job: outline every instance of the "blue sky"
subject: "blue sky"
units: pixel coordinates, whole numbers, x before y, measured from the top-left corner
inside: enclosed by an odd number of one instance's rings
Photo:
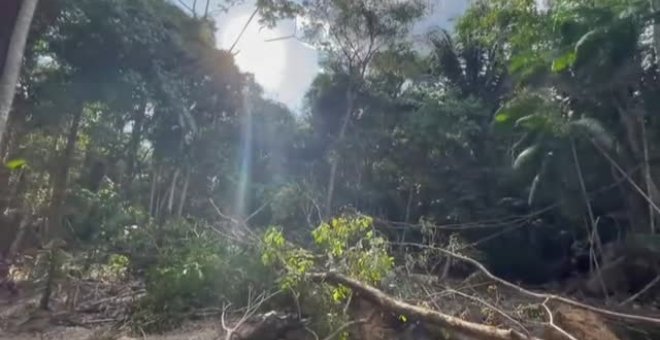
[[[237,62],[240,68],[246,72],[254,73],[257,80],[263,87],[268,96],[285,104],[295,112],[301,112],[305,93],[318,71],[318,60],[316,50],[295,39],[288,39],[269,42],[267,40],[291,35],[294,31],[294,21],[286,21],[279,24],[273,29],[262,28],[255,19],[248,27],[235,49]],[[217,40],[221,48],[228,48],[235,42],[236,38],[249,17],[254,10],[254,0],[245,0],[243,3],[232,7],[226,12],[215,10],[213,12],[217,27]],[[426,32],[434,27],[451,28],[452,20],[464,12],[468,5],[469,0],[428,0],[429,14],[418,23],[413,31],[416,36],[421,37]],[[217,9],[220,1],[213,1],[210,8]],[[202,4],[206,1],[198,1],[198,11],[203,11]],[[190,4],[194,0],[175,0]]]

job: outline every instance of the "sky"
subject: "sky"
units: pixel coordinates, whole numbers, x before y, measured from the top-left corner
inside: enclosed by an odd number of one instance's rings
[[[257,82],[264,88],[266,96],[286,104],[293,112],[301,112],[303,108],[303,101],[305,93],[319,71],[318,58],[316,51],[311,47],[295,39],[282,39],[275,41],[267,41],[272,39],[290,36],[294,33],[295,22],[291,20],[282,22],[272,29],[259,26],[258,17],[250,23],[233,50],[236,55],[236,61],[240,69],[245,72],[253,73]],[[236,41],[238,36],[254,10],[255,0],[245,0],[242,4],[233,6],[226,12],[214,10],[212,13],[216,22],[217,30],[216,37],[220,48],[229,49]],[[413,30],[413,34],[421,38],[425,32],[436,27],[451,28],[452,20],[464,12],[468,5],[469,0],[428,0],[429,14],[419,22]],[[215,10],[217,6],[214,1],[211,6]],[[180,0],[191,4],[191,0]],[[202,4],[206,1],[197,1]]]

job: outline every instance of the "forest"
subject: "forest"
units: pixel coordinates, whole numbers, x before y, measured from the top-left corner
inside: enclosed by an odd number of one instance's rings
[[[428,0],[258,0],[253,10],[263,28],[297,17],[305,25],[297,38],[320,51],[320,71],[306,92],[302,114],[269,97],[253,75],[237,67],[235,50],[218,48],[216,16],[210,15],[209,1],[131,0],[1,0],[0,13],[0,339],[214,339],[237,340],[458,339],[641,340],[660,338],[660,187],[660,115],[660,58],[660,0],[473,0],[451,30],[434,29],[413,40],[412,28],[425,16]],[[229,9],[241,0],[222,0]]]

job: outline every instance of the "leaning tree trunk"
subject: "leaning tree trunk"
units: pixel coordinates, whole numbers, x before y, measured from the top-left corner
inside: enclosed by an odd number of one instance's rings
[[[0,2],[0,73],[1,75],[1,70],[4,65],[12,34],[20,6],[21,0],[4,0]]]
[[[68,179],[69,171],[73,156],[77,139],[82,116],[82,107],[77,109],[72,121],[70,129],[68,134],[65,148],[60,158],[57,162],[53,179],[53,189],[50,203],[47,228],[45,232],[45,242],[56,237],[62,237],[65,235],[61,223],[63,202],[66,196],[66,190],[68,183]]]
[[[23,0],[19,11],[16,20],[9,43],[5,60],[0,78],[0,140],[2,139],[5,129],[6,122],[12,105],[20,72],[26,42],[38,0]]]

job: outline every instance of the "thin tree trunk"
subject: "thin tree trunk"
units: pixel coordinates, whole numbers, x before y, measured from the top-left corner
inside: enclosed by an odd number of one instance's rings
[[[660,57],[660,20],[655,19],[657,20],[656,21],[653,27],[653,39],[656,55],[656,59]],[[654,11],[659,11],[660,9],[660,0],[650,0],[651,10]]]
[[[19,224],[18,229],[10,246],[7,255],[8,258],[13,259],[20,249],[28,226],[31,221],[30,214],[27,208],[23,213],[23,215]]]
[[[2,68],[5,64],[5,63],[10,42],[20,7],[21,0],[2,0],[0,3],[0,74],[2,74]]]
[[[326,203],[325,210],[326,218],[330,217],[332,213],[333,200],[336,183],[337,172],[339,164],[339,150],[344,139],[354,108],[354,97],[352,81],[349,81],[346,92],[346,110],[342,119],[342,123],[338,137],[336,141],[334,150],[336,154],[334,156],[331,160],[331,166],[327,191]]]
[[[156,166],[154,170],[152,172],[152,180],[150,194],[149,208],[149,212],[152,217],[157,217],[155,216],[156,210],[156,190],[158,179],[160,175],[160,167]]]
[[[177,217],[181,218],[183,211],[183,210],[187,196],[187,193],[189,185],[190,177],[191,173],[189,169],[188,171],[187,169],[182,190],[178,207],[177,212]]]
[[[636,181],[642,183],[638,186],[645,186],[644,198],[646,199],[648,204],[644,204],[650,209],[657,211],[660,204],[660,194],[656,185],[650,173],[650,167],[648,157],[648,148],[645,133],[646,128],[643,119],[637,115],[629,114],[624,111],[618,104],[617,109],[626,135],[627,143],[632,154],[632,164],[639,162],[643,162],[642,176]],[[655,231],[655,226],[652,217],[648,222],[651,230]],[[637,229],[641,231],[649,227],[636,226]],[[634,180],[632,182],[638,191],[640,190]],[[654,216],[653,212],[648,212],[649,218]]]
[[[169,215],[170,214],[171,215],[173,211],[174,199],[174,195],[178,178],[180,171],[179,169],[176,169],[174,174],[172,180],[169,192],[169,196],[167,210]]]
[[[586,186],[574,141],[571,139],[571,147],[575,168],[579,182],[580,190],[587,208],[588,215],[591,228],[587,228],[587,234],[589,235],[590,249],[590,270],[591,274],[595,270],[597,277],[607,301],[607,287],[602,277],[596,254],[593,249],[596,248],[599,253],[602,254],[602,250],[599,236],[597,229],[597,221],[594,214]]]
[[[8,161],[12,155],[12,152],[17,144],[21,134],[20,127],[21,118],[24,118],[24,113],[19,111],[21,111],[18,104],[15,100],[14,105],[15,105],[14,109],[10,111],[6,124],[5,128],[5,132],[1,141],[0,142],[0,162],[4,163]]]
[[[0,78],[0,140],[2,140],[8,116],[12,106],[17,84],[19,78],[23,56],[28,35],[38,0],[23,0],[21,7],[18,13],[7,51],[7,54]]]
[[[127,165],[126,171],[124,179],[123,191],[130,194],[131,187],[136,171],[136,166],[139,148],[142,137],[143,127],[146,114],[146,103],[142,103],[134,112],[133,119],[133,126],[130,139],[128,146]]]
[[[10,160],[17,156],[17,151],[22,134],[22,125],[25,120],[25,105],[18,105],[23,101],[14,101],[14,109],[10,111],[5,133],[4,138],[0,141],[0,211],[4,211],[9,206],[12,197],[11,192],[10,180],[12,172],[1,164],[5,164]]]
[[[65,148],[58,162],[53,178],[53,189],[50,204],[48,220],[48,226],[46,232],[46,241],[50,239],[54,236],[64,236],[64,231],[61,225],[61,210],[63,202],[65,198],[66,189],[68,184],[68,176],[77,139],[82,116],[82,112],[83,108],[81,106],[76,112],[73,118],[70,129],[68,134]]]
[[[624,170],[605,150],[594,141],[591,141],[595,147],[626,180],[632,187],[645,201],[643,201],[637,197],[628,195],[631,199],[629,200],[633,206],[629,208],[634,211],[630,215],[635,217],[633,221],[631,217],[632,230],[638,232],[647,232],[646,228],[642,229],[640,225],[642,220],[641,216],[645,214],[647,205],[651,207],[655,212],[660,214],[660,208],[635,181],[629,174],[630,170],[628,171]],[[629,190],[631,195],[633,190]],[[627,167],[631,170],[632,167]]]
[[[653,189],[653,182],[651,176],[651,171],[650,166],[648,145],[646,131],[646,127],[643,119],[640,119],[641,128],[642,134],[642,142],[644,158],[644,170],[647,194],[653,202],[657,202],[658,196],[654,193]],[[655,213],[652,205],[649,202],[648,206],[649,218],[649,224],[651,233],[655,235]]]
[[[52,289],[55,282],[55,275],[58,267],[57,262],[57,249],[52,245],[50,250],[49,248],[49,254],[48,258],[49,262],[45,288],[42,294],[39,305],[40,309],[45,310],[49,310],[49,307],[52,293]]]
[[[410,189],[409,187],[409,192],[407,201],[405,214],[404,218],[404,222],[408,223],[410,221],[410,217],[411,213],[412,205],[414,194],[414,188],[412,185]]]
[[[208,15],[209,12],[210,0],[206,0],[206,4],[203,18],[206,19]]]

